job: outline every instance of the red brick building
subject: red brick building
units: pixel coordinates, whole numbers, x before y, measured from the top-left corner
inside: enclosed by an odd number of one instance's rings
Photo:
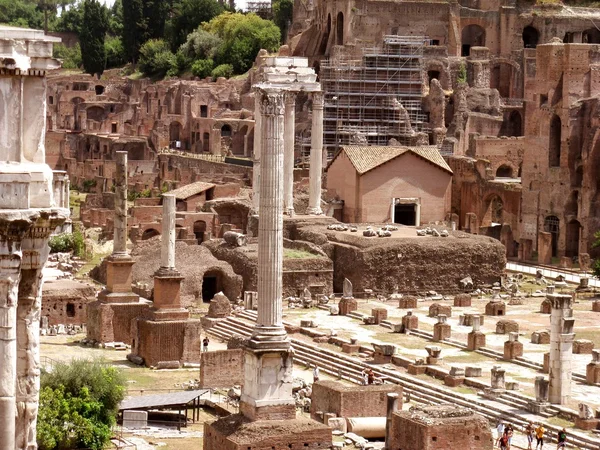
[[[327,167],[327,187],[330,192],[344,201],[342,220],[346,222],[367,223],[379,223],[388,222],[409,225],[417,225],[444,220],[450,209],[452,171],[435,146],[405,147],[381,146],[344,146],[337,154]]]

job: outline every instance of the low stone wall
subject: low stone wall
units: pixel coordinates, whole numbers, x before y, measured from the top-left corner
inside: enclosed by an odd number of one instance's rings
[[[241,348],[231,350],[212,351],[200,353],[200,388],[228,388],[234,385],[243,385],[244,379],[244,352]]]

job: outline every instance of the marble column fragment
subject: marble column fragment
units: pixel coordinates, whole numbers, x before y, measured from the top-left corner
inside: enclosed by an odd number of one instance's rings
[[[295,133],[295,107],[296,93],[287,91],[284,95],[285,110],[284,127],[284,213],[289,216],[294,216],[294,198],[293,194],[294,172],[294,155]]]
[[[572,296],[560,294],[547,294],[547,299],[550,300],[552,306],[550,320],[551,324],[550,335],[549,383],[549,402],[555,404],[567,404],[571,395],[572,363],[572,349],[574,338],[573,328],[574,324],[572,304]]]
[[[307,210],[307,214],[322,215],[321,204],[322,173],[323,167],[323,122],[324,96],[322,92],[314,92],[312,95],[313,106],[312,117],[311,140],[310,165],[309,176],[309,201]]]
[[[116,154],[115,191],[115,204],[114,227],[114,240],[113,255],[127,255],[127,159],[128,155],[127,152],[118,151]]]
[[[163,205],[162,218],[161,255],[161,268],[174,269],[175,267],[175,240],[176,242],[175,229],[176,203],[175,195],[171,194],[162,194],[162,201]]]
[[[256,341],[287,341],[287,335],[282,323],[282,306],[283,228],[283,198],[284,176],[283,168],[284,152],[283,132],[284,128],[284,101],[282,92],[273,90],[261,90],[262,143],[260,189],[260,206],[258,261],[258,319],[256,328],[252,339]]]
[[[254,213],[258,213],[259,209],[260,195],[260,171],[262,135],[261,99],[261,94],[257,91],[255,91],[255,111],[254,115],[255,119],[253,153],[253,200],[252,207]]]

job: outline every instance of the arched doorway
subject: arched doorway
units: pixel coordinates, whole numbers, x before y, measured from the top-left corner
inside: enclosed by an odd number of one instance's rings
[[[206,303],[210,302],[216,293],[220,292],[222,289],[222,272],[215,270],[210,270],[205,272],[203,276],[202,289],[202,301]]]
[[[337,16],[336,25],[336,44],[339,45],[344,45],[344,16],[342,12],[339,12]]]
[[[552,237],[552,256],[555,257],[558,255],[558,241],[560,229],[560,221],[558,217],[554,216],[547,216],[544,221],[544,231],[551,233]]]
[[[201,220],[194,222],[193,229],[194,234],[197,240],[198,244],[201,244],[205,239],[206,226],[206,222]]]
[[[513,176],[513,168],[508,165],[502,165],[497,169],[496,174],[496,178],[512,178]]]
[[[226,124],[224,124],[221,128],[221,137],[231,137],[232,135],[232,129],[230,125]]]
[[[180,146],[178,147],[176,143],[181,141],[182,125],[178,122],[171,122],[169,128],[169,140],[173,148],[180,148]]]
[[[538,44],[539,40],[539,31],[535,28],[531,26],[526,26],[523,31],[522,36],[524,48],[536,48]]]
[[[574,257],[578,256],[579,252],[579,246],[581,230],[581,224],[576,220],[572,220],[567,224],[566,235],[566,256],[570,257]]]
[[[143,233],[141,239],[143,240],[147,240],[155,236],[161,235],[160,234],[158,230],[151,228],[147,228]]]
[[[550,122],[549,137],[549,167],[560,167],[561,140],[561,120],[559,116],[555,114],[552,118]]]
[[[522,117],[520,111],[513,110],[510,114],[508,119],[507,130],[506,136],[512,136],[517,137],[523,135],[522,130]]]
[[[203,132],[202,147],[203,152],[210,152],[210,134],[206,132],[204,134]]]
[[[591,28],[587,30],[585,30],[582,34],[582,41],[583,43],[594,44],[600,44],[600,31],[596,28]]]
[[[471,24],[462,29],[461,40],[462,45],[461,50],[461,56],[469,56],[472,47],[481,46],[485,46],[485,40],[486,36],[485,31],[480,25]]]

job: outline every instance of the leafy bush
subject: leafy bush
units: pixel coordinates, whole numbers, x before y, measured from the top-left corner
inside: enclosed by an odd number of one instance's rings
[[[233,75],[234,71],[233,66],[230,64],[221,64],[213,69],[211,73],[211,76],[215,79],[222,77],[229,78]]]
[[[196,60],[193,64],[191,69],[193,74],[198,77],[203,78],[210,76],[214,68],[214,61],[211,59],[199,59],[201,60]]]
[[[37,439],[40,450],[49,450],[69,448],[88,448],[94,450],[100,450],[108,443],[111,433],[111,427],[115,424],[118,406],[125,394],[125,378],[118,370],[99,361],[85,360],[74,360],[70,364],[58,363],[51,373],[43,373],[41,379],[40,405],[38,417]]]
[[[66,47],[65,45],[60,43],[54,45],[53,50],[53,56],[63,61],[62,67],[66,69],[79,69],[82,65],[82,58],[80,45],[78,44],[71,48]]]
[[[466,83],[467,81],[467,72],[466,67],[464,63],[462,63],[459,68],[459,70],[457,76],[457,81],[460,83]]]
[[[222,39],[214,34],[199,28],[188,35],[187,40],[179,49],[182,53],[193,61],[200,59],[210,59],[214,58],[217,52],[218,48],[222,45],[223,41]]]
[[[161,39],[151,39],[142,45],[140,49],[139,66],[140,70],[147,75],[151,76],[162,77],[166,75],[175,75],[177,72],[177,60],[175,55],[171,52],[167,43]]]
[[[77,228],[71,233],[64,233],[51,237],[49,241],[49,245],[51,253],[57,253],[72,252],[76,256],[83,257],[85,248],[83,232]]]

